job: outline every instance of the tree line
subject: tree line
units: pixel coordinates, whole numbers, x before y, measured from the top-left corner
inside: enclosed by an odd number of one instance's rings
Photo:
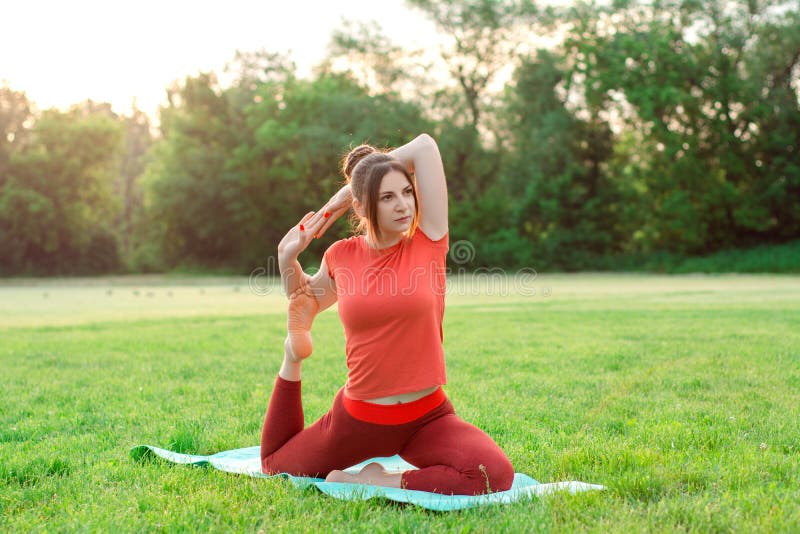
[[[157,131],[141,111],[119,116],[106,104],[87,101],[69,109],[38,112],[22,92],[3,85],[0,94],[0,274],[63,274],[160,271],[181,268],[246,273],[268,261],[282,235],[307,211],[319,208],[343,182],[337,163],[349,147],[365,142],[392,148],[425,131],[437,138],[448,178],[451,241],[466,239],[476,247],[470,267],[533,267],[539,270],[597,269],[660,253],[694,256],[732,248],[791,241],[800,237],[800,7],[765,1],[615,1],[609,6],[583,2],[564,8],[541,8],[529,1],[417,0],[407,2],[431,18],[445,37],[437,59],[389,41],[376,24],[349,24],[332,34],[328,55],[308,77],[299,78],[289,56],[266,51],[238,52],[227,68],[235,81],[223,87],[213,72],[190,76],[168,88]],[[339,222],[308,253],[318,258],[333,239],[348,235],[348,225]],[[536,37],[561,35],[555,46],[537,46]]]

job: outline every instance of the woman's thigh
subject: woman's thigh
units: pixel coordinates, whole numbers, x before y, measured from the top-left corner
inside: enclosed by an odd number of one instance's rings
[[[339,393],[335,399],[331,410],[314,423],[294,436],[279,449],[265,459],[264,464],[267,472],[274,473],[282,472],[299,475],[324,477],[333,469],[344,469],[367,459],[378,456],[388,456],[396,454],[407,437],[400,428],[363,422],[351,417],[343,407]]]
[[[514,474],[513,467],[507,456],[495,441],[485,432],[454,414],[448,414],[433,420],[414,434],[399,454],[407,461],[420,468],[420,473],[408,476],[409,480],[418,475],[425,479],[425,468],[431,468],[428,473],[431,479],[447,476],[460,476],[473,481],[468,484],[470,488],[480,481],[479,485],[484,490],[488,487],[493,491],[501,491],[510,488]],[[437,484],[441,487],[441,480],[436,480]]]

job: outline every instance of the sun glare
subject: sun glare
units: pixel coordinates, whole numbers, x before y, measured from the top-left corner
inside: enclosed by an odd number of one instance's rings
[[[363,0],[349,0],[337,2],[292,3],[229,1],[223,7],[182,1],[160,2],[149,0],[110,3],[96,0],[64,2],[34,1],[14,3],[4,8],[5,26],[0,34],[0,46],[5,51],[0,66],[0,81],[15,90],[22,91],[41,109],[55,106],[61,108],[89,99],[111,103],[117,112],[128,113],[134,104],[153,117],[172,82],[202,71],[214,71],[223,79],[224,66],[233,59],[236,50],[251,51],[262,49],[291,54],[301,77],[310,74],[312,67],[323,58],[333,29],[344,20],[377,20],[390,37],[399,44],[408,44],[408,33],[413,33],[419,44],[436,40],[435,27],[419,13],[408,8],[402,0],[375,3]]]

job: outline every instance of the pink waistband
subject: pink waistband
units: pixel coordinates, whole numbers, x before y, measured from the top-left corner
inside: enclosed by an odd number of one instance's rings
[[[447,398],[443,390],[440,386],[436,391],[412,402],[387,405],[377,404],[360,400],[351,399],[342,390],[342,400],[345,410],[353,417],[365,422],[388,425],[394,425],[407,423],[419,418],[441,405]]]

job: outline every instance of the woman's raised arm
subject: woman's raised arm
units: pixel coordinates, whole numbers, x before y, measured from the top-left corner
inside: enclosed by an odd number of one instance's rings
[[[427,134],[421,134],[410,142],[388,153],[402,162],[410,172],[414,172],[416,176],[417,189],[420,205],[420,227],[431,240],[436,241],[442,238],[448,231],[448,201],[446,180],[440,153],[437,145],[433,138]]]

